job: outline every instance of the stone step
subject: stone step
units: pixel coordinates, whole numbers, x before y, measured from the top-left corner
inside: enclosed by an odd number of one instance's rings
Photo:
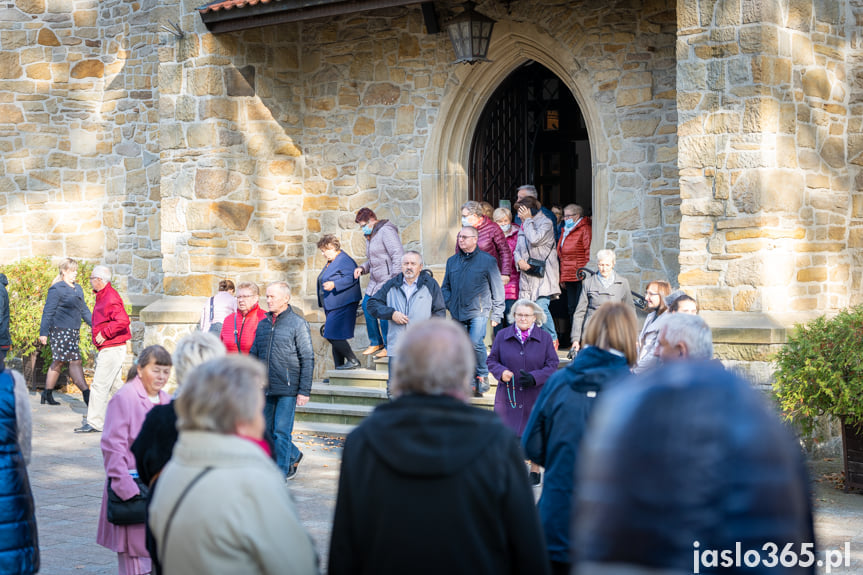
[[[386,391],[385,388],[335,385],[337,384],[315,383],[312,388],[311,401],[316,403],[327,404],[367,405],[374,406],[387,401]]]
[[[373,388],[386,390],[387,373],[371,369],[364,369],[360,368],[351,370],[328,370],[324,375],[330,385]]]
[[[374,407],[367,405],[357,405],[334,403],[321,403],[310,401],[304,406],[296,408],[296,421],[323,423],[355,425],[359,423],[367,416],[371,413]]]

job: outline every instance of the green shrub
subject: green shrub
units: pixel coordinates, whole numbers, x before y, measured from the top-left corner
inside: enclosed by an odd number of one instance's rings
[[[863,329],[863,305],[844,310],[830,320],[823,316],[805,325],[797,325],[785,344],[776,357],[777,369],[773,386],[786,419],[798,423],[804,432],[809,433],[813,430],[817,417],[827,414],[841,418],[846,424],[857,425],[863,423]]]
[[[10,311],[10,335],[12,341],[10,355],[25,358],[38,349],[47,367],[52,361],[50,346],[39,346],[38,341],[41,318],[48,291],[53,280],[58,275],[58,268],[49,259],[41,257],[28,258],[0,267],[0,271],[7,276]],[[95,302],[95,295],[89,285],[89,276],[94,266],[90,263],[78,260],[78,280],[82,285],[86,302],[91,311]],[[83,323],[80,335],[80,348],[85,364],[94,355],[95,349],[91,340],[91,330]]]

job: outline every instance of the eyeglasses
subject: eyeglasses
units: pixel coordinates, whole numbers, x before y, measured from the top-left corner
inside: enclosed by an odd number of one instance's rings
[[[564,214],[564,216],[562,216],[566,219],[579,217],[575,214]]]
[[[467,235],[467,236],[459,234],[457,237],[457,239],[461,240],[474,239],[478,239],[478,236],[474,235]]]
[[[519,318],[528,318],[535,317],[535,313],[523,313],[521,314],[514,314],[514,317]]]
[[[258,297],[259,296],[251,295],[239,295],[238,294],[237,299],[250,299]]]
[[[661,294],[657,292],[647,291],[645,293],[646,296],[656,296],[661,295]]]

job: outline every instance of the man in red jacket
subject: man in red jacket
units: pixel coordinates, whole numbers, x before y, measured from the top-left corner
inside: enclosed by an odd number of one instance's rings
[[[107,266],[95,266],[89,279],[92,288],[97,294],[92,316],[92,340],[98,351],[96,359],[94,375],[89,392],[85,392],[85,401],[89,404],[85,423],[74,431],[78,433],[102,432],[108,402],[122,385],[121,373],[126,354],[126,344],[131,338],[130,321],[121,297],[111,284],[111,271]]]
[[[239,284],[237,291],[237,312],[226,317],[223,322],[220,338],[229,353],[237,353],[248,354],[251,347],[254,342],[259,321],[267,315],[259,306],[259,288],[255,283],[244,282]]]

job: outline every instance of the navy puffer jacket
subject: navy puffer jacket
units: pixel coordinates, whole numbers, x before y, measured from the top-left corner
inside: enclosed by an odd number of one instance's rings
[[[38,540],[34,504],[24,459],[18,442],[17,423],[15,409],[14,381],[9,371],[2,371],[0,375],[0,573],[31,574],[38,571],[40,564]]]
[[[788,544],[799,555],[803,544],[814,541],[809,483],[800,446],[759,392],[747,382],[724,370],[718,362],[687,362],[669,364],[624,382],[606,394],[594,413],[584,442],[573,530],[576,558],[585,573],[596,572],[595,565],[625,564],[635,568],[692,573],[695,550],[720,550],[760,550],[762,559],[767,559],[766,543],[777,545],[777,558]],[[762,561],[759,567],[727,569],[729,573],[802,575],[814,573],[814,566],[767,568]]]
[[[9,283],[5,274],[0,273],[0,348],[6,348],[11,346],[11,341],[9,329],[10,312],[9,309],[9,298],[6,286]]]
[[[268,373],[268,385],[265,392],[269,396],[295,396],[300,395],[309,396],[311,392],[314,367],[314,355],[309,324],[305,319],[295,313],[292,305],[276,317],[270,311],[258,324],[255,340],[248,354],[258,358],[266,364]]]

